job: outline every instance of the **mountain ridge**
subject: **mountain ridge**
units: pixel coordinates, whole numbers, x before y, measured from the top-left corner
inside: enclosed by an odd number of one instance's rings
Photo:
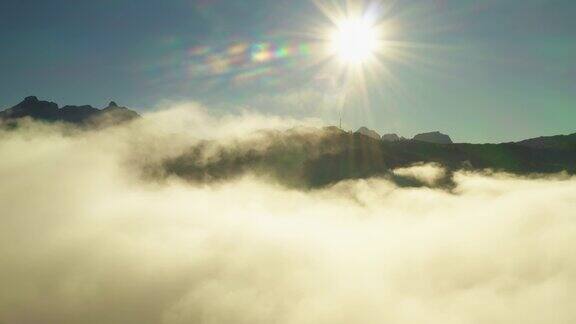
[[[447,178],[439,183],[449,186],[452,173],[459,170],[488,170],[522,175],[564,173],[576,175],[576,134],[538,137],[510,143],[486,144],[453,143],[448,135],[435,132],[419,134],[412,139],[405,139],[398,136],[381,136],[365,127],[357,132],[348,132],[333,126],[321,128],[299,127],[287,130],[262,130],[258,140],[241,138],[236,139],[233,146],[226,146],[216,140],[202,140],[190,143],[188,148],[176,156],[167,157],[160,160],[149,159],[154,165],[145,166],[142,172],[151,177],[165,177],[176,176],[190,181],[201,182],[227,180],[249,172],[271,177],[286,185],[311,188],[327,186],[343,180],[376,177],[387,177],[402,185],[425,185],[395,174],[394,169],[421,164],[435,164],[447,169]],[[21,103],[0,113],[0,119],[10,122],[26,117],[51,122],[64,122],[82,126],[93,126],[106,125],[122,123],[140,117],[136,112],[112,102],[105,108],[98,109],[88,105],[59,107],[56,103],[39,100],[35,97],[27,97]]]
[[[87,105],[76,106],[72,105],[67,105],[61,108],[56,103],[48,101],[40,100],[35,96],[28,96],[19,103],[10,108],[0,111],[0,121],[10,124],[14,124],[19,120],[23,118],[29,118],[45,122],[62,122],[87,127],[98,127],[123,123],[141,117],[138,113],[126,107],[119,106],[112,100],[107,107],[100,109]]]
[[[270,177],[283,184],[290,186],[312,188],[328,186],[347,179],[361,179],[373,177],[385,177],[400,185],[413,186],[429,186],[426,184],[394,174],[395,169],[422,164],[436,164],[446,169],[446,177],[438,183],[449,187],[452,182],[452,174],[459,170],[502,172],[526,176],[533,174],[553,174],[563,172],[576,175],[576,150],[567,146],[547,148],[535,148],[519,143],[485,144],[442,144],[411,140],[391,142],[379,140],[359,133],[346,132],[334,127],[327,127],[309,132],[302,132],[295,129],[284,131],[266,131],[262,137],[268,145],[258,145],[258,143],[238,143],[232,147],[221,146],[213,141],[206,141],[193,145],[186,151],[178,156],[165,159],[157,166],[148,170],[162,170],[160,177],[176,176],[194,182],[208,182],[228,179],[250,172]],[[576,146],[576,134],[569,135],[565,140],[572,141]]]
[[[90,105],[66,105],[60,108],[58,104],[52,101],[40,100],[35,96],[29,96],[24,98],[21,102],[12,107],[0,111],[0,121],[9,122],[13,122],[19,119],[28,117],[36,120],[48,122],[63,122],[83,126],[100,122],[102,120],[110,119],[115,123],[120,123],[142,117],[136,112],[126,107],[120,106],[114,101],[110,101],[108,105],[102,109],[96,108]],[[360,127],[355,133],[388,142],[395,142],[416,141],[440,144],[454,144],[450,136],[437,131],[426,132],[417,134],[411,139],[403,137],[393,133],[388,133],[381,136],[377,131],[364,127]],[[514,143],[535,148],[543,148],[558,145],[567,145],[572,148],[570,139],[567,143],[559,144],[555,140],[561,140],[566,136],[576,136],[576,134],[564,135],[541,136],[513,142],[491,143],[480,143],[475,145],[490,144],[501,144]],[[335,129],[340,129],[337,127],[331,127]]]

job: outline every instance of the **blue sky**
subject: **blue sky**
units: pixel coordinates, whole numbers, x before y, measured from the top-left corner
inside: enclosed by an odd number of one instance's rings
[[[0,9],[0,107],[7,108],[31,94],[63,104],[90,104],[103,107],[111,99],[130,107],[148,109],[163,100],[193,100],[222,111],[248,107],[267,113],[322,118],[329,123],[336,122],[338,114],[332,107],[340,96],[339,89],[330,78],[332,74],[306,45],[318,26],[330,23],[310,0],[173,0],[169,1],[121,0],[80,1],[76,0],[1,0]],[[382,57],[381,63],[393,80],[374,69],[363,98],[346,98],[342,113],[346,127],[355,128],[365,125],[384,133],[393,131],[408,137],[424,131],[438,130],[448,133],[458,141],[481,142],[500,142],[542,135],[576,132],[576,0],[483,0],[397,0],[383,2],[386,10],[380,13],[383,20],[393,22],[392,40],[410,45],[403,60]],[[274,51],[275,59],[268,59],[265,54]]]

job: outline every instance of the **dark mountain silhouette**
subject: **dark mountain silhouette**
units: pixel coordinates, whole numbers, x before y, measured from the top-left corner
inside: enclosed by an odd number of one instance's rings
[[[35,119],[43,120],[48,121],[54,121],[58,120],[58,113],[59,111],[58,106],[56,103],[44,101],[39,101],[37,97],[33,96],[30,96],[25,98],[22,102],[11,108],[4,111],[0,112],[0,118],[5,119],[16,119],[20,118],[29,117]]]
[[[12,124],[23,118],[29,118],[40,121],[49,122],[61,122],[68,123],[80,126],[92,126],[96,127],[122,123],[140,117],[137,113],[125,107],[118,106],[115,102],[111,102],[105,109],[98,109],[88,105],[80,106],[66,106],[59,108],[57,104],[52,102],[38,100],[34,95],[26,98],[20,103],[13,107],[0,112],[0,120],[5,123]]]
[[[519,145],[526,146],[531,148],[540,149],[555,149],[576,150],[576,134],[572,134],[570,135],[563,135],[544,137],[540,137],[526,140],[518,142]]]
[[[372,177],[386,177],[400,185],[415,186],[428,184],[394,174],[393,169],[421,163],[436,163],[448,169],[447,176],[439,184],[450,187],[452,172],[460,169],[502,171],[522,175],[559,173],[576,174],[576,134],[534,138],[514,143],[490,144],[454,144],[448,135],[437,132],[418,134],[411,141],[392,134],[381,137],[367,128],[361,128],[357,133],[346,132],[336,127],[319,128],[296,128],[286,131],[263,131],[258,140],[237,139],[236,145],[223,144],[217,141],[205,141],[193,145],[182,154],[162,160],[152,159],[142,159],[148,164],[144,166],[145,175],[157,178],[176,176],[192,181],[202,182],[224,180],[240,176],[249,172],[270,177],[285,185],[310,188],[322,187],[342,180]],[[28,118],[48,122],[63,122],[85,127],[98,127],[125,122],[140,117],[136,112],[112,102],[103,110],[88,106],[66,106],[60,109],[56,103],[39,100],[35,97],[27,97],[21,103],[0,113],[0,120],[9,125],[23,118]]]
[[[58,120],[60,121],[72,123],[77,124],[83,124],[88,122],[93,117],[101,112],[99,109],[93,107],[88,105],[82,106],[66,106],[58,110]]]
[[[420,134],[416,135],[413,139],[413,140],[418,141],[431,143],[442,144],[452,144],[453,142],[449,136],[436,131],[437,132],[432,132]]]
[[[393,142],[378,140],[362,134],[345,132],[333,127],[314,131],[293,129],[285,132],[269,132],[261,139],[269,145],[261,145],[239,142],[236,146],[221,146],[217,143],[207,141],[192,147],[185,153],[177,157],[168,159],[162,162],[159,168],[152,168],[148,170],[161,170],[160,176],[174,175],[193,181],[214,181],[220,179],[225,180],[250,172],[269,176],[286,185],[312,188],[326,186],[342,180],[364,178],[376,176],[389,178],[400,185],[428,185],[415,180],[395,175],[393,169],[421,163],[435,163],[443,166],[448,170],[446,178],[439,185],[450,186],[452,172],[458,170],[490,170],[507,172],[520,175],[557,173],[561,171],[576,175],[576,134],[566,136],[552,137],[515,143],[491,144],[440,144],[414,140],[397,141]],[[535,142],[546,142],[545,148],[525,144]],[[267,147],[264,149],[253,149],[256,147]]]
[[[140,117],[140,115],[133,111],[125,107],[118,106],[114,101],[111,101],[107,107],[103,109],[96,119],[102,120],[106,120],[118,123],[126,122]]]

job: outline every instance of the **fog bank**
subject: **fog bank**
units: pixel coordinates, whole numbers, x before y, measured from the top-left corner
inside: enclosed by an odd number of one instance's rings
[[[253,131],[264,127],[281,128],[292,127],[296,122],[251,115],[215,118],[195,110],[183,109],[160,112],[129,125],[97,132],[80,132],[72,129],[30,123],[16,131],[0,132],[0,317],[0,323],[169,323],[402,323],[460,324],[465,323],[576,323],[576,258],[572,249],[576,244],[576,179],[565,175],[525,178],[495,173],[456,172],[453,188],[450,192],[431,188],[400,188],[385,179],[350,180],[319,190],[292,190],[251,174],[232,181],[196,184],[172,177],[158,183],[141,177],[140,168],[153,160],[179,154],[193,141],[208,137],[225,145],[233,138],[256,136]],[[396,171],[403,176],[412,176],[430,184],[444,173],[439,166],[420,166]]]

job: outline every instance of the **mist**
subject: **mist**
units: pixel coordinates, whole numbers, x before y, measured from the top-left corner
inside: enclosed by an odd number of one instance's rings
[[[488,171],[453,173],[451,190],[432,186],[445,172],[440,165],[419,165],[394,172],[429,184],[422,187],[400,187],[386,178],[348,180],[317,189],[301,189],[285,186],[251,171],[227,181],[195,182],[168,175],[160,180],[143,176],[144,169],[156,166],[158,161],[179,155],[199,140],[210,139],[215,147],[266,144],[262,129],[288,129],[297,125],[319,125],[315,120],[300,121],[247,113],[214,117],[198,106],[183,104],[150,114],[130,124],[99,131],[82,131],[65,126],[24,122],[19,129],[0,133],[0,323],[403,323],[576,323],[576,258],[572,249],[576,244],[576,178],[564,174],[524,177]]]

